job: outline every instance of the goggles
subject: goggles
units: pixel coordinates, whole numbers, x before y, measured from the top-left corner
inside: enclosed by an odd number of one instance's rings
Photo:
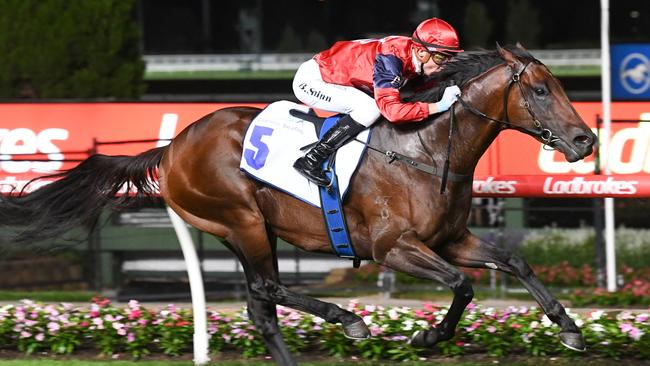
[[[453,56],[449,54],[446,54],[438,52],[429,52],[434,63],[438,65],[439,66],[441,66],[448,62]]]

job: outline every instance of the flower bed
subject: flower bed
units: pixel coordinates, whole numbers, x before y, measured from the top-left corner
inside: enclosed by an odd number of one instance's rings
[[[352,301],[347,308],[363,317],[373,336],[369,340],[352,341],[345,338],[340,326],[325,323],[322,319],[278,306],[278,315],[283,335],[291,351],[295,353],[319,350],[335,356],[355,355],[367,359],[416,360],[424,354],[436,352],[449,356],[483,352],[497,357],[507,354],[552,355],[564,354],[581,355],[561,347],[557,335],[560,329],[535,308],[511,308],[501,311],[471,304],[459,325],[456,336],[452,341],[439,343],[433,351],[414,348],[407,344],[408,337],[416,330],[429,328],[431,323],[439,322],[446,313],[447,308],[426,304],[420,309],[398,307],[362,306]],[[0,343],[4,349],[15,349],[28,353],[47,351],[60,354],[70,354],[81,349],[94,349],[103,354],[128,353],[135,359],[155,351],[174,356],[190,352],[193,331],[191,314],[186,310],[170,305],[162,309],[146,309],[134,300],[123,308],[113,306],[106,300],[98,300],[87,308],[74,307],[68,304],[45,305],[26,300],[16,306],[10,305],[0,308]],[[582,329],[591,355],[595,354],[607,357],[635,357],[645,359],[650,358],[650,323],[648,313],[633,314],[629,312],[610,314],[595,310],[587,316],[581,317],[571,314]],[[246,310],[233,313],[209,311],[210,352],[233,350],[247,357],[266,355],[264,342],[248,319]]]

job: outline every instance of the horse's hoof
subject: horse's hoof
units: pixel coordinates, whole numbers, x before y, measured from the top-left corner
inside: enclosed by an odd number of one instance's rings
[[[344,325],[343,328],[345,337],[351,339],[366,339],[370,338],[371,334],[368,328],[362,319],[356,322],[349,325]]]
[[[586,352],[586,345],[583,336],[579,333],[566,332],[562,332],[558,335],[560,336],[561,344],[570,349],[575,351],[582,352]]]
[[[437,332],[431,331],[417,330],[412,336],[408,343],[412,346],[419,348],[426,348],[433,347],[437,342]]]

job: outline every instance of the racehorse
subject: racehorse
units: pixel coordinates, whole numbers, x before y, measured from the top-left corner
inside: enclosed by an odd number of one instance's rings
[[[384,120],[374,125],[369,145],[379,150],[393,151],[440,168],[448,157],[450,177],[443,191],[441,174],[431,175],[402,163],[388,164],[385,156],[374,151],[368,151],[353,179],[343,206],[357,257],[420,278],[438,281],[448,286],[455,295],[444,319],[429,330],[416,332],[411,339],[413,346],[428,347],[452,338],[463,311],[474,297],[471,282],[456,266],[497,269],[515,276],[520,280],[551,320],[560,325],[560,342],[573,350],[585,350],[585,343],[580,330],[523,259],[472,234],[467,227],[472,195],[472,174],[481,156],[503,129],[516,129],[561,152],[569,162],[574,162],[591,154],[596,137],[575,111],[558,81],[545,66],[519,45],[501,48],[498,44],[496,50],[467,52],[446,65],[436,88],[413,94],[411,100],[434,101],[451,79],[461,87],[462,97],[450,111],[420,123],[396,125]],[[281,238],[306,251],[332,253],[321,210],[248,177],[239,169],[243,139],[249,123],[261,110],[247,107],[232,107],[213,112],[188,126],[168,146],[151,149],[136,156],[93,155],[74,168],[54,175],[60,179],[27,195],[20,194],[1,198],[0,218],[3,225],[24,225],[15,241],[28,242],[60,235],[74,227],[94,224],[105,207],[123,208],[141,196],[154,195],[158,189],[164,201],[188,223],[203,231],[225,239],[225,244],[237,257],[243,266],[248,286],[248,311],[275,361],[282,365],[296,365],[281,335],[277,324],[276,303],[316,315],[331,323],[341,323],[345,336],[363,340],[371,334],[360,317],[335,305],[293,292],[279,281],[275,239]],[[137,196],[116,195],[124,185],[137,189]],[[459,127],[451,132],[453,120]]]

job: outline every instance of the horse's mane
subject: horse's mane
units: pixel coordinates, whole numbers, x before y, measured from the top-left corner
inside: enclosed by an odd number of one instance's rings
[[[405,98],[406,101],[413,102],[421,101],[424,102],[433,102],[439,100],[445,88],[454,84],[458,85],[462,87],[465,83],[495,66],[504,62],[497,50],[480,50],[476,51],[463,52],[444,65],[443,69],[431,78],[437,82],[435,87],[417,92],[410,96]],[[508,45],[503,47],[525,62],[530,61],[535,61],[535,59],[530,53],[523,49],[515,46]]]

